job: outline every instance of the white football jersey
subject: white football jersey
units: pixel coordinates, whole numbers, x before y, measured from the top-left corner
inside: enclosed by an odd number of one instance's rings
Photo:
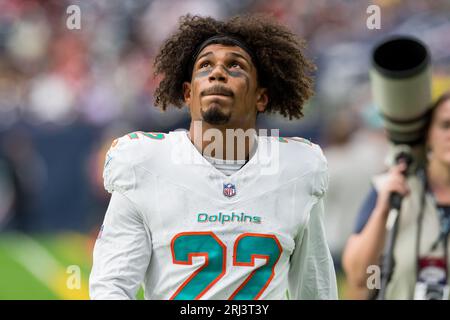
[[[325,236],[323,220],[323,197],[328,185],[327,163],[319,146],[300,138],[258,137],[256,151],[248,162],[237,172],[228,176],[219,171],[198,152],[185,131],[173,131],[167,134],[135,132],[115,140],[107,155],[104,173],[105,187],[112,195],[102,228],[95,245],[93,266],[90,278],[90,294],[92,299],[134,299],[140,285],[144,285],[145,299],[291,299],[337,299],[335,271]]]

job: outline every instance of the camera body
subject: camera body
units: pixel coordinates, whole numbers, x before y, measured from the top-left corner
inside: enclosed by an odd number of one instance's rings
[[[441,257],[423,257],[419,259],[418,267],[419,269],[417,282],[415,286],[414,297],[415,300],[449,300],[449,293],[450,289],[447,283],[447,262],[445,258]]]
[[[444,285],[439,283],[435,283],[417,282],[415,288],[414,296],[414,300],[449,300],[449,293],[450,289],[448,285]]]

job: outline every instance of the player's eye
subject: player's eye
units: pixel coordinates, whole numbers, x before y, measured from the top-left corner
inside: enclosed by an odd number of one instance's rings
[[[235,61],[234,61],[230,63],[229,66],[231,68],[242,68],[241,64],[239,62]]]
[[[203,68],[210,67],[211,65],[209,61],[205,61],[201,63],[200,63],[199,67],[200,69]]]

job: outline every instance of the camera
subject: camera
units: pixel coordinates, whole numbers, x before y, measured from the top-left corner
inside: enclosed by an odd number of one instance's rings
[[[449,286],[438,283],[417,282],[416,284],[414,296],[414,300],[449,300]]]
[[[431,102],[431,80],[432,76],[431,67],[431,57],[427,46],[420,40],[411,36],[401,35],[395,35],[383,40],[374,47],[372,54],[372,64],[370,75],[372,91],[375,104],[382,118],[390,144],[389,158],[395,157],[398,152],[396,148],[410,147],[413,159],[412,172],[418,166],[423,165],[426,159],[425,140]],[[389,166],[395,164],[391,162]]]

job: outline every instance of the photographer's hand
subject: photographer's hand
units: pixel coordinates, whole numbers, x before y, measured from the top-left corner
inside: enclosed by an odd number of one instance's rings
[[[405,161],[400,161],[400,163],[392,167],[389,171],[387,180],[383,184],[379,189],[378,194],[377,201],[374,213],[381,214],[385,220],[386,219],[390,209],[390,202],[391,194],[396,193],[400,194],[402,196],[408,195],[410,191],[407,185],[406,178],[404,174],[407,168]]]

